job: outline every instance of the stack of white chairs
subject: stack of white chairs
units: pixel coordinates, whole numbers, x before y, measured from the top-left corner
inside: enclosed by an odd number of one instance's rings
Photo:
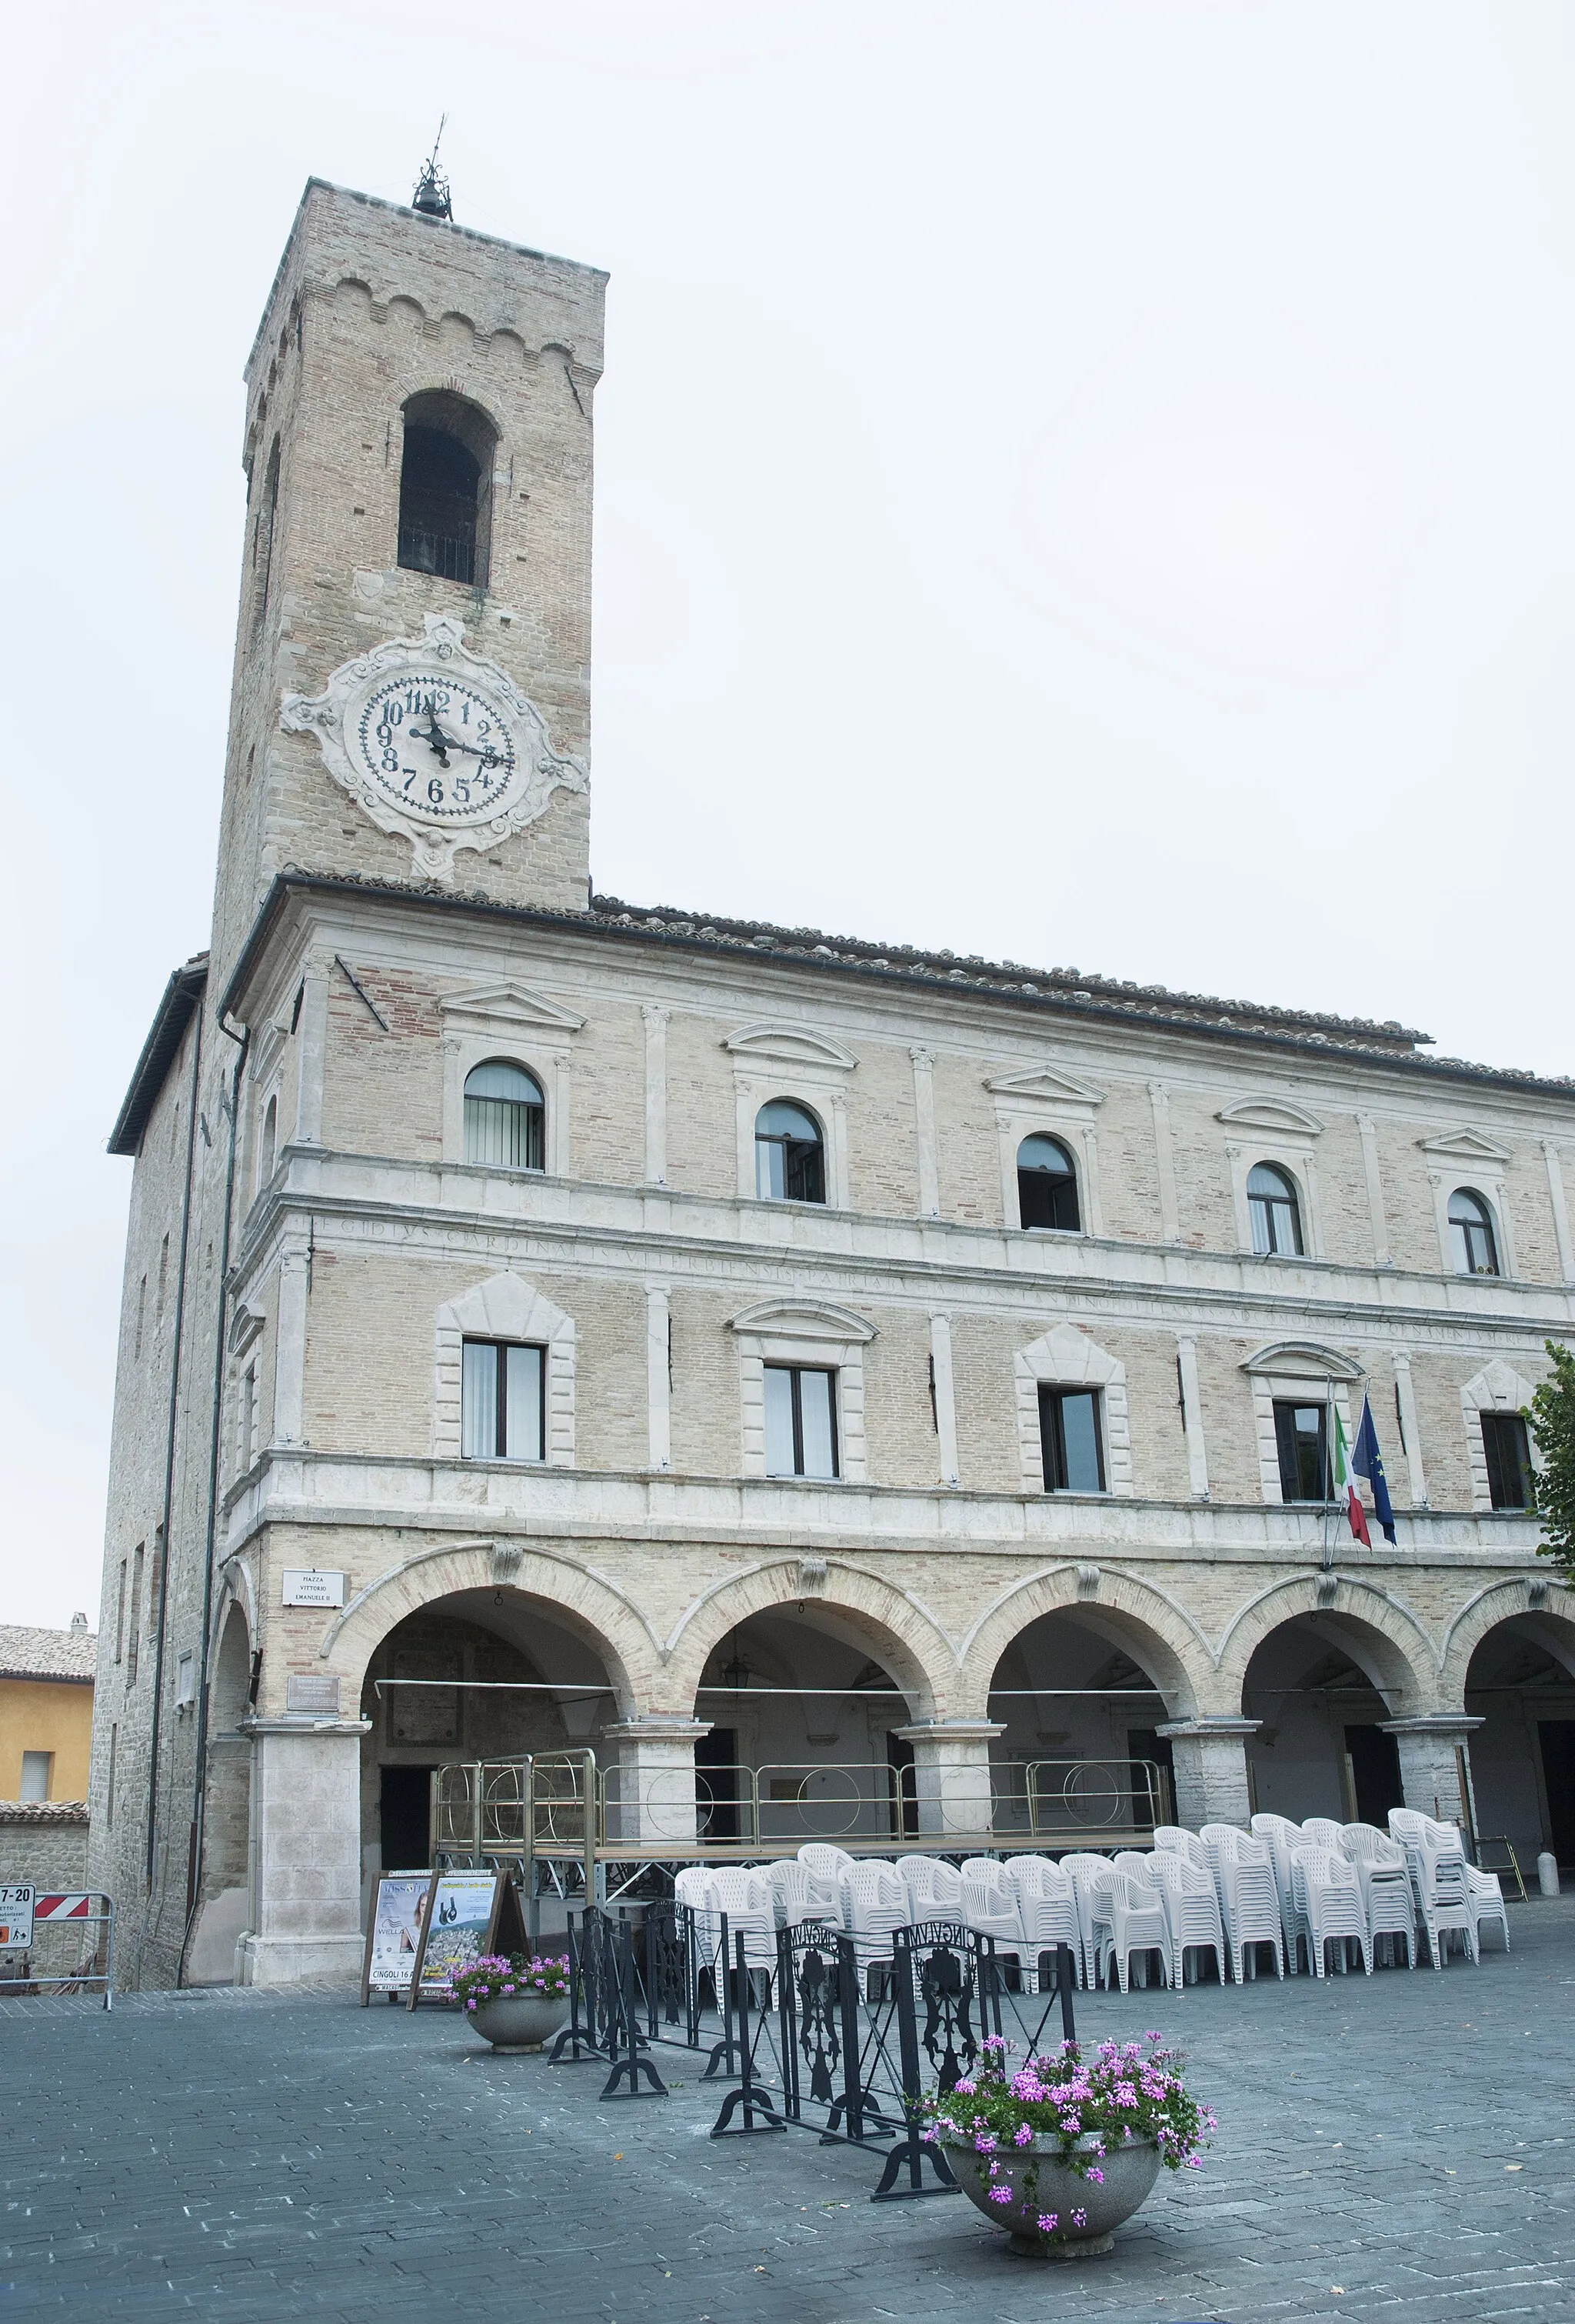
[[[911,1922],[961,1921],[963,1917],[962,1877],[955,1868],[932,1857],[912,1854],[897,1858],[895,1868],[907,1890]]]
[[[1042,1988],[1045,1982],[1044,1956],[1064,1943],[1068,1947],[1073,1958],[1074,1978],[1082,1981],[1082,1955],[1076,1902],[1069,1873],[1051,1859],[1030,1856],[1011,1857],[999,1868],[1014,1891],[1028,1955],[1040,1962]],[[1049,1966],[1050,1977],[1054,1976],[1054,1961]]]
[[[1020,1961],[1027,1948],[1014,1886],[1004,1878],[1001,1864],[990,1858],[965,1859],[961,1873],[964,1920],[973,1933],[990,1935],[994,1941],[998,1958],[1010,1958]]]
[[[1303,1838],[1316,1846],[1336,1849],[1340,1849],[1343,1826],[1331,1818],[1311,1817],[1304,1820],[1299,1828]]]
[[[1113,1934],[1108,1914],[1103,1907],[1104,1893],[1114,1878],[1114,1868],[1110,1860],[1094,1852],[1073,1852],[1062,1858],[1062,1868],[1071,1881],[1077,1914],[1079,1951],[1082,1964],[1082,1984],[1091,1990],[1097,1981],[1100,1941],[1102,1935]]]
[[[1335,1964],[1342,1975],[1346,1968],[1346,1940],[1353,1940],[1359,1944],[1366,1974],[1372,1975],[1372,1949],[1368,1917],[1355,1866],[1340,1849],[1309,1841],[1293,1853],[1293,1877],[1296,1908],[1308,1931],[1312,1969],[1321,1981],[1326,1975],[1326,1948],[1331,1940],[1339,1945]]]
[[[772,1891],[778,1925],[792,1927],[809,1922],[823,1922],[840,1928],[842,1918],[840,1891],[834,1901],[828,1897],[828,1884],[817,1881],[805,1864],[795,1858],[775,1859],[761,1869]]]
[[[1288,1971],[1294,1976],[1299,1969],[1298,1940],[1306,1944],[1309,1972],[1312,1969],[1311,1939],[1296,1906],[1292,1868],[1293,1850],[1305,1842],[1303,1827],[1276,1813],[1255,1812],[1250,1819],[1253,1836],[1265,1841],[1269,1848],[1280,1907],[1283,1936]]]
[[[1128,1991],[1132,1957],[1156,1953],[1159,1959],[1162,1982],[1171,1982],[1171,1934],[1163,1897],[1146,1877],[1147,1858],[1128,1850],[1117,1858],[1108,1884],[1102,1893],[1105,1921],[1099,1943],[1099,1955],[1109,1987],[1112,1963],[1124,1997]]]
[[[1267,1942],[1273,1948],[1276,1975],[1285,1978],[1284,1934],[1272,1858],[1266,1841],[1245,1834],[1233,1825],[1210,1824],[1199,1835],[1208,1853],[1216,1885],[1225,1932],[1231,1953],[1233,1974],[1238,1983],[1257,1974],[1256,1946]]]
[[[1468,1892],[1474,1914],[1477,1940],[1477,1959],[1480,1958],[1482,1927],[1484,1921],[1496,1921],[1500,1927],[1505,1952],[1510,1949],[1506,1907],[1498,1877],[1467,1862],[1465,1867]]]
[[[1389,1811],[1390,1831],[1405,1853],[1418,1914],[1426,1934],[1430,1956],[1434,1969],[1441,1969],[1444,1941],[1449,1931],[1458,1931],[1473,1962],[1479,1959],[1476,1910],[1467,1879],[1467,1866],[1458,1827],[1439,1822],[1414,1811],[1399,1808]]]
[[[1219,1980],[1223,1985],[1229,1977],[1227,1949],[1218,1895],[1212,1875],[1176,1850],[1156,1849],[1147,1860],[1150,1877],[1163,1901],[1169,1932],[1172,1985],[1182,1987],[1187,1952],[1213,1951]],[[1194,1961],[1193,1977],[1199,1972]]]
[[[892,1960],[894,1932],[913,1924],[906,1881],[891,1863],[877,1860],[854,1862],[843,1885],[844,1926],[853,1941],[855,1956],[863,1968]]]
[[[1415,1904],[1405,1855],[1398,1843],[1372,1825],[1356,1821],[1340,1829],[1340,1849],[1356,1869],[1361,1890],[1375,1960],[1381,1938],[1405,1937],[1408,1965],[1414,1969],[1418,1958]]]
[[[758,1870],[726,1866],[711,1872],[706,1900],[708,1910],[717,1920],[727,1919],[728,1969],[736,1967],[738,1939],[743,1938],[746,1969],[771,1974],[777,1967],[777,1914],[774,1892],[769,1880]]]
[[[714,1960],[719,1934],[710,1900],[710,1890],[713,1875],[708,1868],[686,1868],[676,1873],[674,1884],[676,1904],[693,1912],[695,1942],[700,1960],[709,1962]]]

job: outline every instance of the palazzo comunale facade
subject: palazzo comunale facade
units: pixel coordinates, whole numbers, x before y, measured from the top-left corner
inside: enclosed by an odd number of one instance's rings
[[[111,1143],[134,1159],[97,1674],[92,1823],[96,1875],[119,1899],[134,1975],[284,1982],[351,1969],[378,1864],[424,1860],[421,1800],[433,1765],[587,1745],[613,1776],[628,1836],[695,1827],[695,1770],[829,1767],[907,1771],[921,1842],[986,1829],[1029,1763],[1162,1759],[1184,1823],[1417,1804],[1532,1848],[1568,1839],[1575,1608],[1538,1560],[1521,1410],[1575,1313],[1565,1164],[1575,1148],[1575,1087],[1433,1057],[1411,1031],[670,910],[630,909],[591,886],[587,806],[591,447],[604,277],[316,180],[305,193],[246,371],[247,528],[211,948],[171,976]],[[1330,1415],[1352,1436],[1368,1398],[1386,1461],[1398,1539],[1362,1547],[1322,1506]]]

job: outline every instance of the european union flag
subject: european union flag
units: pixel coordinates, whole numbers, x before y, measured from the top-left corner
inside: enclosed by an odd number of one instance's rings
[[[1393,1512],[1381,1452],[1379,1448],[1370,1410],[1370,1402],[1364,1397],[1364,1407],[1352,1453],[1350,1466],[1353,1474],[1368,1482],[1377,1519],[1388,1543],[1395,1545],[1396,1538]]]

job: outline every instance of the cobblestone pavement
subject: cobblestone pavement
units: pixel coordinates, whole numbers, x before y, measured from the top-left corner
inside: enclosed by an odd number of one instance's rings
[[[1431,1970],[1119,1997],[1079,1997],[1085,2038],[1160,2027],[1188,2048],[1194,2083],[1221,2117],[1205,2172],[1165,2180],[1108,2259],[1073,2266],[1018,2259],[961,2197],[871,2207],[874,2158],[802,2134],[711,2143],[717,2098],[686,2052],[659,2051],[672,2097],[601,2105],[599,2070],[485,2052],[449,2012],[357,2007],[343,1996],[215,1992],[124,1997],[109,2016],[85,2001],[0,2003],[5,2098],[0,2317],[273,2319],[606,2319],[634,2324],[916,2324],[1082,2319],[1121,2324],[1349,2318],[1400,2324],[1575,2317],[1575,1898],[1511,1907],[1514,1954]]]

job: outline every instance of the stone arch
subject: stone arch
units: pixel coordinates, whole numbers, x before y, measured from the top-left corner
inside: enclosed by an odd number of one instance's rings
[[[1467,1673],[1475,1649],[1498,1624],[1519,1616],[1528,1617],[1557,1636],[1561,1657],[1575,1652],[1575,1592],[1539,1576],[1516,1576],[1479,1589],[1452,1620],[1446,1634],[1440,1661],[1439,1696],[1441,1708],[1451,1710],[1463,1709]]]
[[[576,1634],[602,1658],[622,1718],[632,1718],[649,1707],[661,1655],[653,1633],[632,1602],[617,1588],[565,1556],[489,1539],[429,1548],[392,1565],[357,1593],[327,1629],[319,1650],[320,1660],[341,1679],[341,1702],[347,1705],[358,1702],[371,1656],[384,1637],[407,1617],[456,1593],[482,1589],[499,1590],[539,1601],[552,1619]]]
[[[1147,1582],[1092,1567],[1069,1564],[1051,1569],[1013,1585],[983,1611],[964,1643],[958,1708],[963,1715],[987,1718],[990,1683],[1002,1655],[1020,1633],[1043,1616],[1063,1612],[1128,1650],[1147,1667],[1165,1696],[1172,1717],[1193,1717],[1208,1700],[1213,1662],[1202,1630],[1167,1594]]]
[[[788,1608],[834,1613],[861,1635],[907,1697],[909,1713],[916,1721],[948,1716],[956,1688],[957,1655],[947,1634],[916,1599],[857,1567],[839,1562],[794,1558],[763,1563],[713,1586],[687,1609],[668,1642],[668,1666],[663,1680],[661,1710],[673,1716],[691,1717],[708,1657],[731,1630],[753,1615]]]
[[[1389,1702],[1395,1716],[1417,1717],[1432,1709],[1437,1692],[1436,1659],[1431,1641],[1417,1618],[1386,1592],[1342,1576],[1309,1575],[1270,1586],[1236,1614],[1221,1640],[1217,1681],[1221,1710],[1239,1713],[1248,1668],[1255,1650],[1272,1631],[1301,1615],[1338,1616],[1354,1658]]]

